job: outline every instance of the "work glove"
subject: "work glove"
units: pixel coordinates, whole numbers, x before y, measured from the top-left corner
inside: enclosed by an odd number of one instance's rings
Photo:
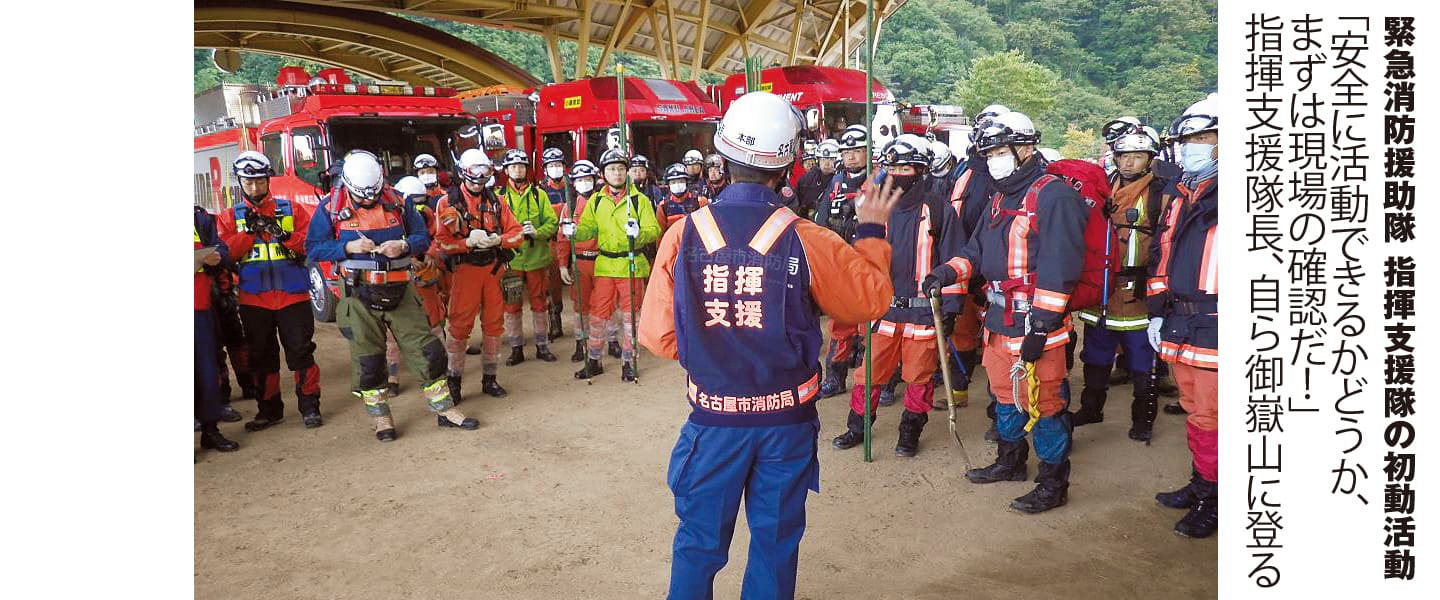
[[[1040,359],[1044,352],[1048,336],[1047,332],[1036,331],[1032,331],[1025,336],[1021,345],[1020,357],[1023,362],[1035,363]]]
[[[488,232],[481,229],[475,229],[470,231],[466,239],[466,245],[473,248],[478,247],[482,241],[488,238]]]
[[[572,238],[575,236],[577,228],[575,223],[568,219],[561,221],[560,230],[563,235],[568,238]]]
[[[953,333],[957,316],[955,313],[944,313],[941,322],[942,333],[944,337],[949,338]]]
[[[266,231],[271,234],[275,240],[283,243],[288,241],[291,237],[291,233],[284,230],[275,220],[269,220],[266,226]]]
[[[1160,352],[1161,339],[1164,317],[1151,317],[1148,322],[1147,331],[1147,337],[1151,346],[1156,352]]]
[[[639,238],[640,228],[638,221],[632,217],[627,222],[625,226],[625,231],[627,236],[633,239]]]
[[[246,232],[252,234],[258,234],[269,230],[269,225],[274,221],[269,217],[264,215],[252,214],[247,219],[246,228]]]
[[[953,284],[958,275],[953,268],[945,264],[941,264],[928,273],[923,279],[921,284],[922,292],[928,297],[940,297],[942,288]]]
[[[533,240],[537,232],[537,231],[531,222],[527,221],[522,224],[522,232],[527,239]]]
[[[572,285],[574,282],[571,274],[568,268],[563,266],[559,268],[559,274],[562,281],[565,285]]]
[[[478,249],[488,249],[500,245],[501,239],[498,234],[491,233],[489,234],[478,242],[475,247]]]

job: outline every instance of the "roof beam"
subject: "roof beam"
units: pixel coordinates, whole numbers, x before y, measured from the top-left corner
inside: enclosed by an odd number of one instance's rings
[[[591,0],[577,0],[582,12],[579,21],[579,33],[576,62],[574,71],[576,80],[586,77],[588,69],[588,53],[592,27],[590,18],[592,5]]]
[[[693,78],[698,79],[698,75],[701,71],[702,58],[705,53],[705,45],[708,35],[708,24],[710,12],[710,0],[701,0],[701,20],[696,31],[692,52],[691,74]]]
[[[741,21],[744,26],[742,35],[727,35],[711,54],[706,69],[714,71],[717,66],[734,48],[736,44],[741,42],[743,37],[748,38],[751,28],[750,23],[757,22],[759,18],[772,9],[779,0],[759,0],[744,5],[741,15]],[[748,46],[744,52],[748,56]]]

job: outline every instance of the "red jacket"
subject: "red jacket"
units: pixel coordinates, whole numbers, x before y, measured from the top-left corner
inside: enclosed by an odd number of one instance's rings
[[[239,261],[249,255],[256,242],[267,243],[275,241],[269,233],[251,233],[239,231],[236,225],[234,207],[223,209],[217,216],[217,227],[221,239],[228,248],[230,260]],[[238,303],[273,310],[277,310],[297,303],[310,301],[308,292],[288,293],[281,291],[269,291],[257,294],[248,293],[241,289]],[[308,208],[298,203],[292,203],[294,227],[289,239],[282,244],[297,256],[303,256],[306,236],[311,216]],[[253,214],[275,217],[275,203],[272,196],[267,195],[258,206],[253,206],[249,209]]]

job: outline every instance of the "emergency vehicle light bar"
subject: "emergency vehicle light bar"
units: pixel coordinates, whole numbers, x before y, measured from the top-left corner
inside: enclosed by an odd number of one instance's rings
[[[312,94],[376,95],[431,97],[454,97],[458,91],[454,88],[424,86],[418,87],[396,82],[383,82],[368,84],[339,84],[319,83],[308,86]]]

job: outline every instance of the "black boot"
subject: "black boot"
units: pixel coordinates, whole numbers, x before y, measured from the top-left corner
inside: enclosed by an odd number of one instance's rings
[[[1178,397],[1179,393],[1178,388],[1171,377],[1167,375],[1157,378],[1156,390],[1161,396],[1170,397]],[[1181,414],[1179,413],[1171,413],[1174,414]]]
[[[1164,413],[1172,415],[1185,415],[1187,413],[1179,401],[1173,401],[1166,404],[1163,408]]]
[[[634,366],[632,361],[627,361],[622,364],[621,379],[622,382],[635,382],[637,377]]]
[[[895,450],[895,455],[902,457],[913,457],[917,455],[919,438],[928,419],[928,413],[917,413],[904,410],[899,425],[899,436]]]
[[[1211,536],[1215,533],[1218,523],[1218,491],[1216,483],[1197,479],[1194,486],[1194,492],[1197,497],[1197,501],[1187,514],[1178,521],[1174,529],[1177,534],[1191,538],[1206,538]]]
[[[557,340],[564,337],[562,322],[563,322],[563,307],[558,304],[549,310],[549,326],[547,334],[550,340]]]
[[[1084,385],[1081,395],[1081,407],[1072,414],[1073,426],[1078,427],[1086,424],[1103,422],[1103,409],[1106,402],[1108,383],[1111,370],[1109,366],[1101,365],[1084,364]]]
[[[896,402],[895,393],[899,381],[893,380],[884,385],[879,393],[878,406],[891,406]]]
[[[231,452],[239,449],[239,444],[224,437],[218,429],[215,423],[201,423],[200,445],[203,449],[213,449],[222,452]]]
[[[821,383],[819,392],[821,396],[826,398],[836,396],[846,391],[847,387],[845,383],[846,375],[849,367],[847,363],[841,362],[835,362],[830,364],[830,369],[825,378]]]
[[[505,366],[513,366],[521,363],[525,361],[523,350],[523,346],[512,346],[512,352],[505,362]]]
[[[309,428],[311,429],[323,426],[323,418],[321,414],[317,412],[313,413],[305,414],[302,415],[302,422],[305,428]]]
[[[1108,383],[1112,385],[1122,385],[1132,380],[1132,375],[1128,368],[1125,366],[1123,361],[1117,360],[1113,371],[1108,374]]]
[[[996,401],[992,398],[987,406],[986,412],[990,423],[989,427],[984,435],[984,439],[988,442],[998,442],[1000,438],[998,431],[996,409]]]
[[[243,383],[240,385],[241,391],[241,398],[244,399],[258,400],[259,396],[257,389],[253,384],[247,385]],[[248,375],[240,381],[245,381],[249,379]]]
[[[599,360],[586,358],[585,366],[574,374],[574,378],[584,380],[603,374],[604,370]]]
[[[1011,508],[1029,514],[1045,512],[1064,505],[1068,500],[1068,481],[1070,470],[1070,463],[1068,459],[1058,464],[1051,464],[1042,461],[1039,466],[1038,484],[1031,492],[1012,501]]]
[[[237,411],[233,407],[229,402],[221,404],[221,416],[220,420],[226,422],[238,422],[243,420],[243,416]]]
[[[555,362],[559,359],[549,350],[548,345],[537,345],[536,358],[546,362]]]
[[[1155,497],[1158,504],[1165,507],[1179,509],[1193,508],[1199,499],[1196,490],[1197,482],[1202,481],[1198,472],[1192,469],[1192,475],[1189,482],[1180,489],[1169,492],[1157,493]]]
[[[1024,440],[1013,442],[1008,442],[1001,439],[998,443],[996,462],[988,466],[969,470],[965,473],[965,477],[973,483],[984,484],[1005,481],[1023,481],[1028,478],[1026,463],[1028,459],[1029,449],[1028,443]]]
[[[864,416],[851,410],[848,414],[847,421],[847,431],[832,439],[832,444],[835,448],[843,450],[851,448],[862,443],[864,439]],[[873,415],[870,422],[874,422]]]
[[[462,399],[462,377],[459,375],[447,375],[447,386],[452,403],[458,405]]]
[[[271,427],[284,421],[283,415],[274,419],[257,415],[254,419],[246,423],[244,427],[247,432],[257,432]]]
[[[587,354],[586,351],[586,342],[582,340],[576,340],[575,350],[570,359],[571,362],[581,362],[585,360]]]
[[[502,397],[506,396],[508,392],[501,386],[498,383],[496,374],[482,375],[482,392],[487,395],[494,397]]]
[[[623,353],[620,345],[618,341],[610,341],[607,345],[607,351],[610,356],[617,359],[622,358]]]
[[[1149,375],[1142,373],[1136,375],[1133,386],[1133,396],[1131,408],[1131,417],[1132,425],[1128,433],[1129,439],[1148,443],[1151,439],[1158,401],[1158,397],[1152,397],[1153,391],[1149,383]]]

